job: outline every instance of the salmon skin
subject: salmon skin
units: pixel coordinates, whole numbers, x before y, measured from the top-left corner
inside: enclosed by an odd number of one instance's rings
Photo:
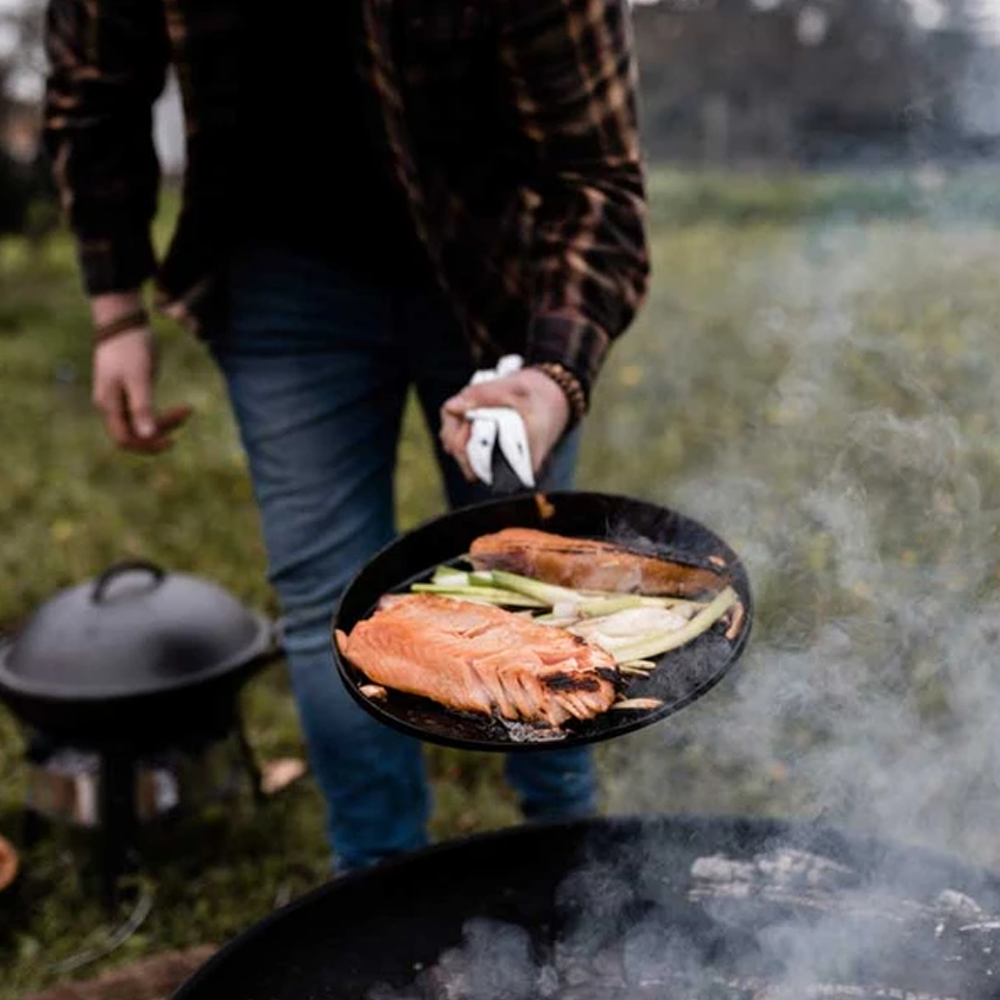
[[[709,569],[633,552],[608,542],[566,537],[529,528],[509,528],[477,538],[472,544],[468,555],[476,570],[500,569],[571,589],[645,594],[659,596],[694,597],[719,591],[728,583],[723,576]]]
[[[428,698],[452,709],[557,728],[571,719],[588,720],[606,711],[615,700],[618,672],[613,659],[605,650],[563,630],[539,624],[499,608],[432,594],[401,595],[355,625],[349,635],[338,629],[334,635],[341,654],[372,681],[387,688]]]

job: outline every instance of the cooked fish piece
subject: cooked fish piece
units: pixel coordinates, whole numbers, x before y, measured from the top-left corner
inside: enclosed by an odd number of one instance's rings
[[[338,629],[335,637],[341,654],[371,681],[395,690],[428,698],[453,709],[557,727],[571,719],[590,719],[606,711],[615,700],[617,672],[612,656],[601,648],[563,630],[550,628],[499,608],[425,593],[402,596],[379,608],[371,617],[356,624],[349,635]]]
[[[689,597],[722,590],[727,581],[724,576],[711,570],[631,552],[612,543],[567,537],[528,528],[510,528],[475,539],[468,553],[474,566],[479,570],[501,569],[572,589]]]

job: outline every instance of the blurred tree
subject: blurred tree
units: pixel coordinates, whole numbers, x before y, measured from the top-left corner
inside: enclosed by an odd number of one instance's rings
[[[644,94],[647,139],[654,154],[698,158],[712,162],[753,159],[807,161],[893,155],[913,155],[953,145],[961,130],[962,83],[970,56],[978,44],[983,0],[664,0],[636,6],[637,41]]]
[[[0,7],[0,234],[25,233],[38,238],[50,230],[58,219],[54,207],[55,193],[38,142],[40,122],[40,101],[44,79],[45,63],[43,44],[44,0],[21,0]]]

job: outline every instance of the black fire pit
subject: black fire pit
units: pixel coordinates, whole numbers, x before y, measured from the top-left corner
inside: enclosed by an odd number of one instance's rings
[[[668,817],[583,821],[568,825],[523,827],[434,848],[331,883],[274,914],[229,943],[175,994],[175,1000],[564,1000],[696,1000],[872,1000],[876,997],[982,999],[998,996],[1000,974],[1000,878],[949,858],[800,824],[764,820]]]
[[[135,834],[137,773],[144,760],[172,750],[198,755],[214,743],[235,735],[255,787],[260,783],[238,710],[238,694],[250,677],[279,654],[272,624],[211,582],[181,573],[167,573],[151,563],[131,561],[113,565],[96,579],[62,591],[40,606],[20,630],[0,643],[0,696],[26,728],[29,761],[37,767],[63,749],[88,752],[99,757],[98,804],[104,847],[103,865],[109,898]],[[27,840],[37,835],[36,817],[29,806],[26,817]]]

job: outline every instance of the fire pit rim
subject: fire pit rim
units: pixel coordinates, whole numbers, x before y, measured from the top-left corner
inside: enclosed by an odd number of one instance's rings
[[[235,956],[252,946],[297,913],[308,909],[330,894],[389,878],[433,861],[454,851],[518,840],[528,842],[536,836],[571,831],[591,832],[598,837],[633,827],[639,836],[659,826],[695,830],[724,826],[738,830],[742,825],[766,839],[785,837],[788,841],[802,835],[811,842],[834,843],[861,853],[899,854],[912,861],[1000,880],[1000,872],[987,866],[965,860],[956,853],[888,839],[872,834],[835,827],[809,817],[783,817],[720,813],[636,813],[613,814],[567,821],[536,822],[482,832],[433,844],[364,869],[338,875],[261,918],[232,937],[170,995],[169,1000],[202,1000],[216,975],[223,975]]]

